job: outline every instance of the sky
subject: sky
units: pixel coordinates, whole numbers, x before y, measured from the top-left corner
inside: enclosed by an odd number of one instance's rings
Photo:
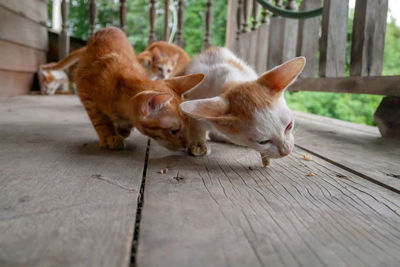
[[[389,5],[388,22],[390,18],[390,17],[394,17],[398,26],[400,26],[400,0],[389,0]],[[356,0],[350,0],[350,2],[349,3],[351,8],[354,8]]]

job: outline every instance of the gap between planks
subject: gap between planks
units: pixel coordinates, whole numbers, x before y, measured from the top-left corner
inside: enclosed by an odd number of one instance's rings
[[[130,267],[135,267],[137,266],[136,261],[137,250],[139,239],[140,227],[141,219],[141,215],[144,202],[144,196],[145,184],[147,172],[147,167],[149,156],[151,141],[152,140],[148,139],[146,149],[143,172],[142,176],[141,185],[138,196],[137,201],[136,214],[134,224],[134,232],[132,242],[131,252],[130,259]]]

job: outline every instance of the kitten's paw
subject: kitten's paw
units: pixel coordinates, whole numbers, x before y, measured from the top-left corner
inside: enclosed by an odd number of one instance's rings
[[[211,150],[209,147],[209,146],[206,141],[198,141],[196,142],[192,142],[190,146],[189,147],[189,153],[194,156],[203,156],[208,154],[212,151]]]
[[[100,143],[100,147],[112,150],[121,150],[125,148],[124,139],[122,136],[116,135],[118,136],[108,136],[105,141]]]

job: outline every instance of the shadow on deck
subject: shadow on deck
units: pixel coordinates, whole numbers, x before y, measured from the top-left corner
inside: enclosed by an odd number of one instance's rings
[[[270,167],[262,168],[258,153],[244,148],[223,144],[212,143],[213,153],[208,157],[196,158],[167,150],[152,142],[148,147],[147,138],[137,133],[130,137],[126,151],[113,152],[100,150],[97,146],[97,137],[79,100],[73,96],[25,96],[0,100],[0,233],[0,266],[127,266],[131,261],[131,250],[138,204],[143,205],[133,249],[138,266],[398,266],[400,243],[400,142],[381,138],[376,128],[302,113],[296,113],[296,149],[290,156],[272,162]],[[137,203],[141,185],[145,178],[144,198]],[[311,161],[303,160],[302,153],[311,156]],[[169,168],[166,174],[158,173],[162,168]],[[150,152],[147,162],[145,157],[147,148]]]

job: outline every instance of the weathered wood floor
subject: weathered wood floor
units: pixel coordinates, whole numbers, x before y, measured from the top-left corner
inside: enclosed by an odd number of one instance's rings
[[[270,167],[262,168],[259,156],[256,152],[243,148],[225,144],[212,143],[213,152],[209,157],[196,158],[167,150],[137,133],[130,137],[126,151],[113,152],[100,150],[97,146],[97,137],[78,99],[72,96],[26,96],[0,100],[0,266],[248,266],[400,266],[400,142],[380,138],[375,128],[304,114],[297,114],[296,137],[297,148],[289,157],[273,161]],[[306,161],[300,156],[304,153],[311,156],[312,161]],[[162,168],[169,168],[166,174],[158,173]]]

